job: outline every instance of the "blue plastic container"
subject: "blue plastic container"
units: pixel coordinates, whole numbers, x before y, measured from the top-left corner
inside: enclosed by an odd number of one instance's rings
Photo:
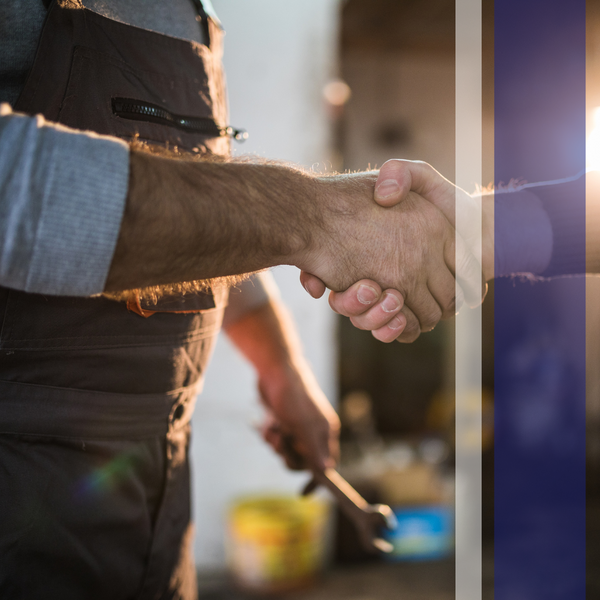
[[[392,507],[398,522],[397,528],[393,531],[386,531],[384,538],[394,546],[393,552],[387,555],[388,559],[393,561],[404,560],[431,560],[445,558],[452,554],[454,547],[454,511],[452,506],[435,506],[405,507]]]

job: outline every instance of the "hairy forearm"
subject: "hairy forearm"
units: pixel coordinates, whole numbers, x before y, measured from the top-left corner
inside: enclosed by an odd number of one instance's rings
[[[131,151],[129,190],[125,212],[106,287],[107,292],[195,280],[204,280],[250,272],[279,264],[297,264],[316,243],[315,236],[323,229],[324,215],[316,193],[317,181],[312,175],[285,165],[181,160]]]
[[[256,369],[263,400],[272,411],[289,425],[295,423],[307,425],[314,421],[323,424],[323,417],[335,430],[338,426],[338,420],[335,412],[320,388],[310,367],[304,356],[296,328],[292,319],[286,308],[279,300],[272,299],[227,327],[226,333],[236,346]]]

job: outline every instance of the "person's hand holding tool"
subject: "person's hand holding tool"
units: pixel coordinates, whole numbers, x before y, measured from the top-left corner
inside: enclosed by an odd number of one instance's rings
[[[320,387],[304,355],[298,334],[289,313],[280,301],[272,295],[269,301],[226,325],[226,331],[229,338],[254,366],[258,375],[258,389],[262,403],[267,410],[268,418],[262,429],[263,437],[285,460],[289,468],[296,469],[306,468],[307,461],[322,468],[335,466],[339,456],[339,440],[340,422],[338,416]],[[294,454],[287,451],[289,439],[293,442]]]
[[[340,423],[337,415],[309,369],[299,371],[291,368],[289,377],[275,378],[264,378],[258,381],[262,402],[267,409],[267,418],[262,430],[263,437],[284,460],[288,468],[295,470],[307,469],[309,465],[316,465],[321,469],[335,466],[339,458],[339,439]]]
[[[283,455],[288,466],[295,465],[299,468],[308,469],[312,471],[312,477],[302,490],[302,495],[310,495],[317,487],[322,486],[329,490],[338,503],[340,508],[355,525],[361,543],[366,551],[370,553],[391,553],[394,546],[380,536],[383,529],[394,530],[397,526],[397,520],[392,510],[388,505],[380,504],[369,504],[332,466],[324,467],[314,462],[309,458],[299,453],[298,446],[292,436],[284,434],[274,420],[267,428],[276,435],[279,448],[279,453]]]

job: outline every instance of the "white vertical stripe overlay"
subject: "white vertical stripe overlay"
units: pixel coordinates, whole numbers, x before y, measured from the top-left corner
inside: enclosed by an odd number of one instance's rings
[[[481,600],[482,596],[481,475],[481,397],[482,333],[481,306],[474,309],[463,308],[456,320],[455,358],[456,426],[456,575],[455,590],[457,600]],[[470,193],[480,188],[482,181],[482,11],[481,0],[456,0],[456,130],[455,177],[457,185]],[[465,211],[456,210],[456,230],[458,236],[469,226],[469,239],[476,239],[474,254],[481,261],[481,218],[466,217]],[[461,265],[457,265],[457,279],[461,278]],[[479,231],[473,231],[474,225]]]

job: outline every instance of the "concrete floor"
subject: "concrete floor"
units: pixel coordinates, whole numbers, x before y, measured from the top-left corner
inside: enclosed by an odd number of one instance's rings
[[[269,600],[349,600],[454,600],[454,560],[446,560],[423,563],[393,563],[373,562],[334,568],[315,586],[309,590],[278,596],[268,596]],[[199,600],[248,600],[255,597],[235,590],[225,579],[217,577],[200,577],[199,582]],[[493,557],[484,556],[484,600],[493,600]]]

